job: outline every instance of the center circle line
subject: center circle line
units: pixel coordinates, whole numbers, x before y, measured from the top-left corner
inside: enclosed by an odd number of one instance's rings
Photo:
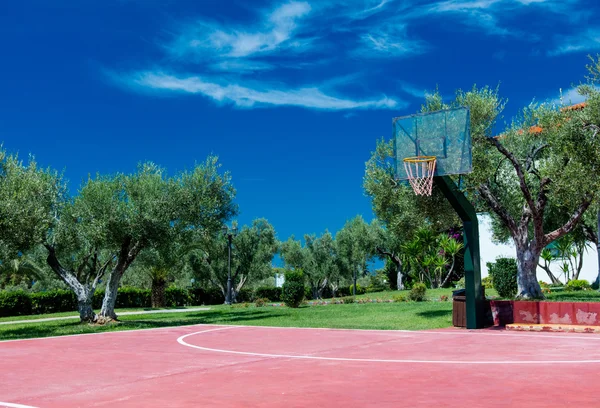
[[[295,355],[264,353],[238,351],[205,347],[187,343],[185,339],[192,336],[210,332],[235,329],[246,326],[229,326],[199,331],[180,336],[177,340],[178,343],[184,346],[210,352],[258,357],[286,359],[297,359],[331,361],[364,362],[370,363],[423,364],[482,365],[500,365],[504,364],[509,365],[534,365],[557,364],[600,364],[600,360],[426,360],[404,359],[377,359],[359,358],[331,357],[304,355]],[[415,334],[420,332],[414,332]]]

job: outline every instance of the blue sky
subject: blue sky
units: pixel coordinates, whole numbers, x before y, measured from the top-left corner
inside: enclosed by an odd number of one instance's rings
[[[509,117],[531,101],[558,98],[561,87],[566,98],[578,101],[571,85],[583,79],[586,54],[600,52],[600,6],[595,0],[539,0],[413,1],[409,0],[339,1],[243,1],[107,0],[103,2],[24,0],[3,3],[0,13],[0,140],[9,151],[35,155],[42,164],[64,170],[73,191],[89,173],[132,172],[139,161],[152,160],[174,172],[190,167],[214,152],[234,177],[242,224],[263,216],[274,224],[280,238],[338,230],[347,219],[359,214],[371,220],[370,203],[361,190],[364,165],[378,138],[391,136],[391,118],[417,111],[426,91],[438,86],[444,95],[452,95],[456,88],[500,84],[502,95],[509,99]]]

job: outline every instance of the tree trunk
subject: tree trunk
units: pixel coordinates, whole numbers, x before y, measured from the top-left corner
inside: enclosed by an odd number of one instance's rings
[[[73,272],[64,268],[60,263],[56,255],[55,249],[51,245],[46,245],[48,252],[47,263],[50,267],[73,292],[75,294],[78,304],[78,309],[81,322],[93,322],[97,321],[97,316],[93,310],[92,305],[92,300],[99,278],[103,274],[98,274],[96,278],[93,282],[84,285],[78,280]]]
[[[317,291],[317,295],[318,299],[322,299],[323,291],[327,286],[328,281],[326,277],[322,282],[318,284]]]
[[[78,300],[78,309],[80,317],[80,322],[94,322],[97,320],[97,316],[92,307],[92,302],[93,294],[86,299]]]
[[[594,283],[594,285],[600,292],[600,237],[598,240],[598,243],[596,244],[598,261],[598,274],[596,279]],[[599,214],[599,225],[600,223],[600,212]],[[600,231],[599,234],[600,236]]]
[[[100,323],[112,320],[118,320],[115,312],[115,308],[120,280],[127,269],[135,259],[142,248],[139,243],[132,243],[132,238],[128,237],[123,242],[117,259],[117,263],[110,273],[108,279],[105,290],[105,295],[103,301],[101,310],[99,314]]]
[[[552,284],[559,284],[561,283],[559,279],[553,274],[549,267],[550,266],[538,265],[539,266],[545,271],[550,279]]]
[[[117,271],[113,270],[109,275],[105,290],[105,295],[103,301],[101,310],[98,316],[106,320],[118,320],[115,312],[115,308],[119,285],[122,274]]]
[[[544,297],[538,281],[536,272],[539,260],[541,250],[537,251],[533,250],[529,247],[521,248],[517,247],[517,266],[518,270],[517,277],[517,298],[524,299],[543,299]]]
[[[339,284],[335,283],[330,283],[330,287],[333,299],[334,298],[335,298],[337,294]]]
[[[155,278],[152,280],[151,297],[151,306],[154,308],[164,308],[166,304],[166,299],[165,295],[166,283],[167,285],[166,279],[162,278]]]
[[[586,247],[584,242],[584,245],[577,249],[579,250],[578,257],[576,260],[577,267],[576,268],[574,279],[579,279],[580,274],[583,266],[583,258]]]
[[[598,275],[596,279],[595,285],[597,286],[599,291],[600,291],[600,211],[599,209],[597,216],[597,226],[598,228],[596,238],[597,236],[596,243],[598,262]]]
[[[400,264],[398,265],[397,266],[397,290],[404,290],[403,275],[402,265]]]

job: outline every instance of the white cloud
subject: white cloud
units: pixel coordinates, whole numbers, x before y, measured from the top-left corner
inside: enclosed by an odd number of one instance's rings
[[[559,37],[557,41],[560,45],[553,50],[549,52],[549,55],[554,56],[565,54],[580,52],[596,51],[600,50],[600,29],[588,29],[588,30],[580,34],[572,36],[567,36]]]
[[[364,19],[381,12],[385,9],[385,6],[394,0],[382,0],[375,3],[370,3],[374,6],[366,6],[368,7],[360,10],[351,12],[348,16],[353,19]]]
[[[487,9],[491,7],[502,0],[478,0],[474,1],[454,0],[449,0],[437,3],[432,7],[432,10],[443,12],[446,11],[461,11],[476,10]]]
[[[516,36],[525,40],[538,40],[538,36],[523,32],[522,28],[516,29],[514,24],[508,25],[511,19],[518,13],[534,8],[542,8],[542,12],[549,12],[560,15],[567,21],[574,22],[581,20],[585,13],[578,11],[576,5],[581,0],[446,0],[441,2],[436,2],[427,9],[431,12],[438,13],[454,13],[462,16],[462,22],[467,25],[483,29],[487,34],[505,36]],[[500,24],[499,18],[504,24]]]
[[[560,95],[551,101],[551,103],[561,106],[566,105],[566,106],[583,102],[587,99],[584,95],[580,95],[578,92],[578,88],[574,87],[564,91],[561,90]],[[600,86],[595,88],[600,91]]]
[[[397,57],[423,53],[429,48],[423,41],[408,38],[406,30],[406,26],[398,24],[384,26],[367,33],[363,34],[360,38],[362,45],[353,52],[365,57]]]
[[[221,71],[243,73],[250,73],[267,70],[274,69],[274,65],[264,62],[248,60],[226,60],[217,63],[211,64],[210,68],[215,71]]]
[[[292,1],[279,6],[262,16],[262,20],[255,28],[222,28],[202,21],[190,26],[186,27],[176,41],[167,48],[173,54],[182,57],[191,54],[209,55],[216,54],[222,57],[238,58],[271,52],[282,46],[291,39],[297,27],[297,23],[310,12],[311,6],[305,2]],[[306,44],[290,42],[289,47]]]
[[[400,103],[396,100],[384,96],[380,99],[360,100],[354,100],[325,94],[316,86],[293,89],[273,89],[267,88],[260,84],[253,87],[235,84],[222,85],[217,81],[197,76],[180,77],[159,72],[142,72],[134,76],[130,82],[141,87],[164,91],[179,92],[204,95],[219,103],[231,103],[239,107],[270,106],[293,106],[324,110],[375,109],[385,109],[398,108]]]
[[[408,83],[403,81],[399,81],[402,90],[406,93],[416,98],[424,99],[427,93],[426,89],[417,87],[417,86]]]
[[[496,16],[497,12],[493,8],[504,0],[482,0],[470,1],[448,0],[437,3],[430,8],[430,12],[441,13],[454,13],[462,16],[461,21],[465,24],[483,29],[488,34],[505,36],[513,34],[511,31],[499,25]]]

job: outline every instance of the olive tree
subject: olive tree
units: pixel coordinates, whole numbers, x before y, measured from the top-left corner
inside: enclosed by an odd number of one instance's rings
[[[338,290],[340,277],[342,278],[338,264],[336,244],[333,237],[329,231],[325,231],[322,235],[318,236],[308,234],[304,236],[304,247],[301,242],[291,237],[281,245],[280,253],[287,267],[295,269],[301,269],[311,288],[313,299],[318,299],[322,297],[323,291],[329,285],[334,293]]]
[[[272,268],[271,264],[279,245],[274,227],[264,218],[253,220],[252,225],[242,227],[238,235],[232,238],[231,276],[232,280],[232,302],[235,302],[241,289],[249,282],[257,282],[270,276]],[[221,232],[203,240],[199,244],[201,255],[196,256],[198,261],[193,264],[195,274],[202,280],[207,280],[220,289],[224,297],[226,297],[228,274],[228,247],[227,237]]]
[[[357,216],[347,222],[337,233],[335,237],[340,267],[349,275],[353,277],[353,294],[356,295],[356,283],[358,275],[363,275],[367,273],[367,264],[376,255],[376,248],[378,240],[377,231],[377,224],[367,224],[361,216]]]
[[[53,224],[64,200],[65,186],[60,176],[54,171],[40,168],[32,156],[26,164],[14,154],[8,154],[0,145],[0,260],[5,263],[18,258],[22,254],[38,245],[46,239],[49,229]]]
[[[436,94],[429,96],[424,110],[434,110],[445,107],[466,106],[470,108],[473,151],[473,172],[462,177],[467,195],[479,204],[483,203],[495,218],[496,224],[502,226],[515,244],[518,269],[518,298],[544,298],[537,279],[536,271],[541,253],[546,246],[574,230],[593,201],[600,186],[600,178],[587,176],[596,173],[600,165],[600,140],[598,136],[600,121],[600,93],[591,87],[582,85],[579,90],[588,97],[589,108],[582,110],[561,110],[547,104],[532,105],[524,109],[501,136],[495,138],[492,131],[505,103],[498,95],[498,91],[487,87],[457,92],[455,100],[449,104],[440,106],[440,97]],[[564,213],[565,222],[549,231],[545,226],[545,220],[549,213]]]
[[[85,313],[80,310],[82,320],[96,320],[91,307],[91,298],[100,278],[107,274],[105,294],[99,315],[103,320],[116,319],[115,304],[120,280],[141,251],[165,247],[190,231],[203,231],[207,234],[220,228],[223,222],[231,218],[238,211],[233,199],[235,192],[228,174],[222,174],[216,157],[209,157],[205,162],[197,166],[191,171],[168,177],[163,169],[151,163],[140,165],[136,173],[127,175],[101,176],[89,179],[80,190],[78,195],[68,203],[61,215],[55,232],[46,246],[48,253],[48,264],[75,293],[79,302],[85,304]],[[70,255],[75,248],[75,256]]]

